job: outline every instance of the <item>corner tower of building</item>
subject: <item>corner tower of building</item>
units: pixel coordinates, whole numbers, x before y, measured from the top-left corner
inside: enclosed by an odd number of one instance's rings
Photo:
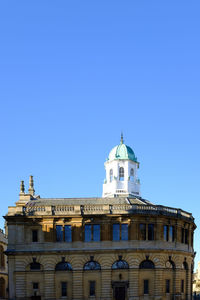
[[[132,148],[124,144],[123,135],[121,135],[121,139],[120,144],[116,146],[111,150],[107,159],[105,163],[106,177],[104,181],[103,188],[103,197],[129,196],[140,196],[140,182],[137,176],[137,171],[139,167],[139,163]]]

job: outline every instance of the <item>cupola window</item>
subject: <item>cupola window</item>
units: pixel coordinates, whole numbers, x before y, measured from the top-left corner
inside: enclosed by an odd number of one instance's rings
[[[125,168],[121,167],[119,169],[119,179],[120,181],[124,181],[124,169]]]
[[[113,180],[113,169],[110,169],[110,182],[114,181]]]
[[[135,169],[131,168],[130,173],[130,181],[132,181],[133,183],[134,179],[134,170]]]

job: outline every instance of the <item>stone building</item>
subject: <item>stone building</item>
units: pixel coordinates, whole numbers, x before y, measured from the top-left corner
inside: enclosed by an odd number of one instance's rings
[[[19,198],[15,206],[9,207],[8,213],[5,217],[8,228],[8,248],[7,252],[9,267],[9,299],[25,300],[30,299],[52,300],[56,299],[79,300],[87,299],[94,300],[147,300],[192,299],[192,276],[194,252],[193,247],[193,233],[195,228],[194,219],[191,214],[179,209],[152,204],[140,196],[140,182],[137,176],[139,164],[132,149],[124,144],[122,136],[120,144],[112,149],[105,163],[106,177],[103,186],[103,198],[78,198],[46,199],[35,195],[32,175],[30,177],[29,188],[27,194],[22,180]]]
[[[4,252],[6,251],[7,247],[7,238],[2,229],[0,229],[0,299],[7,299],[8,295],[8,269],[7,258]]]

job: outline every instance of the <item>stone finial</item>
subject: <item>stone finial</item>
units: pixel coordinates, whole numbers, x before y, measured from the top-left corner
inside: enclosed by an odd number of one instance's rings
[[[20,186],[20,194],[24,194],[25,192],[25,190],[24,181],[21,181]]]
[[[28,188],[29,194],[33,196],[35,192],[34,188],[34,184],[33,177],[34,176],[30,175],[29,180],[29,190]]]

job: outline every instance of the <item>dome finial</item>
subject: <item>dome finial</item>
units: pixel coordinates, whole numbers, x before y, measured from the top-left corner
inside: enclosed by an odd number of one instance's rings
[[[124,143],[123,136],[123,132],[121,132],[121,139],[120,143],[123,144]]]

